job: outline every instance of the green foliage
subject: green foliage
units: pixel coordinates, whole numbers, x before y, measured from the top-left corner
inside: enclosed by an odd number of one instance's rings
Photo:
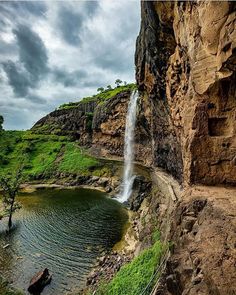
[[[110,85],[107,86],[107,89],[103,90],[102,92],[90,97],[86,97],[81,100],[82,101],[70,103],[61,105],[58,109],[68,109],[77,107],[81,104],[96,101],[97,103],[101,103],[111,98],[121,92],[126,91],[131,91],[137,88],[136,84],[129,84],[121,86],[120,86],[116,88],[112,89]]]
[[[149,295],[155,282],[154,275],[158,266],[160,262],[161,257],[164,251],[164,247],[158,239],[151,248],[145,250],[131,262],[122,267],[120,270],[112,280],[111,282],[106,285],[103,282],[96,293],[96,295],[128,295],[137,295],[142,294]]]
[[[159,240],[160,240],[160,234],[159,230],[155,230],[152,234],[152,241],[155,242]]]
[[[103,87],[99,87],[97,90],[97,92],[103,92],[104,90],[104,88]]]
[[[0,188],[2,189],[3,197],[2,201],[4,207],[5,215],[9,218],[8,223],[9,231],[12,225],[12,215],[16,210],[20,208],[19,204],[15,203],[15,199],[17,195],[21,184],[23,180],[22,175],[22,166],[21,166],[15,171],[14,171],[10,174],[2,174],[1,172],[0,179]]]
[[[93,172],[94,177],[95,176],[102,177],[107,177],[111,176],[111,170],[107,167],[100,167],[96,168]]]
[[[60,162],[58,167],[59,171],[63,172],[78,173],[83,174],[87,174],[90,169],[92,169],[98,165],[98,161],[94,158],[90,157],[92,156],[87,155],[85,151],[76,145],[76,143],[68,143],[65,148],[65,151],[61,162]]]
[[[118,79],[115,81],[115,83],[117,86],[118,88],[122,82],[122,80]]]
[[[111,90],[107,90],[100,94],[98,98],[98,102],[101,103],[102,103],[118,94],[125,91],[131,91],[135,89],[136,88],[136,84],[128,84],[130,85],[122,86],[118,87]]]

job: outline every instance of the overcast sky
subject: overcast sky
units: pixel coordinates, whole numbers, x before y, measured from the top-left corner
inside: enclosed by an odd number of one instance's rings
[[[134,61],[135,41],[140,27],[140,0],[135,1],[121,0],[101,0],[97,1],[58,1],[0,2],[0,112],[5,118],[4,129],[28,129],[40,118],[64,102],[77,101],[81,98],[96,93],[97,88],[101,86],[114,85],[114,81],[119,78],[128,82],[134,82]]]

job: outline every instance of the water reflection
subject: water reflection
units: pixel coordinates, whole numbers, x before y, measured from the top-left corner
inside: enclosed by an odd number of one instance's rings
[[[124,223],[127,221],[127,216],[125,211],[118,202],[109,199],[101,192],[83,189],[71,190],[56,190],[48,189],[38,191],[34,193],[20,195],[18,200],[20,201],[23,207],[19,212],[14,215],[14,229],[9,235],[5,234],[5,225],[1,223],[0,231],[1,235],[0,240],[0,272],[9,280],[13,280],[15,286],[19,288],[26,289],[31,278],[34,273],[46,267],[53,273],[53,280],[49,287],[47,287],[43,293],[48,295],[61,294],[78,290],[83,285],[85,278],[96,259],[104,249],[110,248],[120,239]],[[11,244],[7,249],[2,248],[7,244]]]

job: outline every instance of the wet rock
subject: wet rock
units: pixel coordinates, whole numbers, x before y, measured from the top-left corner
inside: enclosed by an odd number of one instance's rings
[[[113,190],[112,189],[110,186],[106,186],[105,188],[105,192],[108,193],[109,193]]]
[[[90,179],[90,176],[77,176],[76,181],[75,181],[77,185],[83,185],[88,183]]]
[[[141,204],[143,201],[149,194],[151,190],[151,186],[152,186],[151,182],[146,180],[143,176],[136,176],[134,180],[133,186],[133,190],[132,194],[127,203],[131,210],[136,211],[140,208]]]
[[[98,179],[97,183],[100,187],[101,186],[105,187],[108,183],[109,179],[104,177],[102,177]]]
[[[99,177],[97,176],[92,176],[90,180],[92,183],[98,181],[99,179]]]
[[[44,270],[39,272],[31,279],[30,284],[28,288],[29,293],[32,294],[37,295],[41,293],[46,285],[48,285],[51,281],[52,277],[53,276],[49,274],[49,271],[46,267]]]

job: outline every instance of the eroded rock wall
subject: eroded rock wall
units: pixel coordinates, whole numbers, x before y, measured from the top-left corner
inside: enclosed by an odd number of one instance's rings
[[[69,135],[81,142],[81,144],[88,145],[92,142],[92,124],[93,114],[97,105],[98,104],[94,101],[91,102],[83,103],[74,108],[62,109],[55,110],[39,120],[32,128],[32,131],[38,133],[46,134]]]
[[[130,94],[130,90],[125,92],[122,92],[116,96],[102,104],[98,105],[94,114],[93,122],[92,126],[93,132],[92,149],[100,156],[114,155],[119,156],[123,155],[124,138],[125,128],[125,122],[128,102]]]
[[[143,98],[141,104],[143,104],[145,109],[148,104],[148,113],[144,111],[142,115],[149,124],[149,131],[151,140],[149,145],[152,149],[151,160],[152,164],[163,168],[180,180],[182,179],[182,172],[183,166],[182,162],[181,147],[170,115],[170,108],[167,100],[166,91],[166,75],[169,57],[173,54],[176,45],[172,23],[173,19],[173,3],[166,3],[167,8],[165,17],[163,14],[163,22],[158,16],[156,10],[156,3],[149,1],[141,1],[141,13],[142,17],[140,33],[137,39],[135,59],[136,67],[136,78],[139,89],[142,93]]]
[[[236,122],[236,90],[235,85],[236,79],[236,2],[199,1],[173,2],[156,2],[146,1],[141,3],[142,9],[142,17],[140,34],[137,40],[136,61],[136,76],[138,85],[143,94],[144,100],[149,100],[150,116],[146,116],[146,120],[150,122],[150,128],[152,135],[152,160],[154,164],[163,168],[177,178],[187,183],[197,183],[214,184],[221,183],[236,184]]]

